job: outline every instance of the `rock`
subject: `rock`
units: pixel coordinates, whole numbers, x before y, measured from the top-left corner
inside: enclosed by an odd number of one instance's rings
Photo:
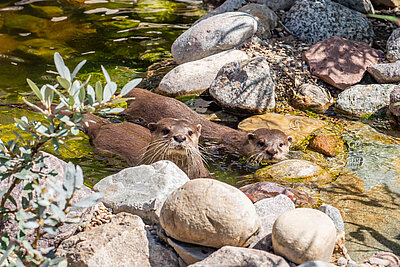
[[[366,44],[361,42],[350,41],[340,37],[335,36],[317,43],[310,47],[310,49],[303,54],[303,58],[309,65],[311,73],[317,76],[326,82],[338,88],[343,90],[352,85],[360,82],[368,67],[377,63],[381,57],[382,53]]]
[[[400,59],[400,28],[396,28],[392,33],[386,43],[387,53],[386,57],[391,60],[395,61]]]
[[[275,164],[258,170],[254,174],[248,175],[252,178],[258,180],[267,180],[284,181],[293,183],[298,182],[328,183],[332,181],[332,177],[324,170],[318,165],[314,163],[308,161],[295,159],[285,160]]]
[[[79,233],[62,242],[58,248],[56,254],[57,257],[66,257],[69,266],[151,266],[149,260],[149,253],[148,242],[144,223],[138,216],[125,213],[120,213],[115,216],[111,223],[101,225],[84,232]]]
[[[147,223],[159,224],[159,216],[161,208],[166,198],[172,191],[186,183],[189,179],[184,172],[173,163],[168,161],[160,161],[150,165],[143,165],[125,169],[116,174],[106,177],[96,184],[93,189],[97,191],[105,191],[106,195],[101,200],[106,207],[112,208],[115,213],[122,212],[127,212],[138,215]]]
[[[249,266],[256,267],[289,267],[289,264],[283,258],[273,254],[263,251],[255,249],[244,248],[228,246],[225,246],[215,252],[205,259],[190,266],[191,267],[207,267],[211,266],[238,267],[245,267]]]
[[[400,266],[400,261],[399,257],[398,257],[392,253],[388,252],[379,252],[374,255],[366,260],[364,263],[368,263],[374,266],[380,266],[395,267]]]
[[[400,124],[400,105],[395,104],[400,102],[400,87],[396,86],[392,91],[390,94],[390,98],[389,109],[390,113],[396,118]]]
[[[326,204],[323,204],[317,209],[329,216],[333,222],[338,232],[344,232],[345,230],[344,226],[344,222],[339,210],[336,208],[330,205]]]
[[[400,6],[400,1],[398,0],[371,0],[372,4],[375,6],[393,7],[397,7]]]
[[[312,149],[318,152],[327,156],[333,157],[341,153],[345,150],[345,146],[344,143],[341,139],[333,135],[317,134],[311,141],[309,145],[311,149]]]
[[[330,263],[325,261],[309,261],[305,262],[298,266],[299,267],[336,267],[336,265]]]
[[[257,20],[251,15],[241,12],[228,12],[222,14],[216,15],[201,21],[190,28],[177,38],[172,45],[171,50],[174,59],[179,64],[196,60],[224,51],[239,45],[252,36],[257,30]]]
[[[262,57],[258,57],[247,61],[229,63],[222,67],[209,89],[210,94],[215,98],[220,105],[229,110],[232,110],[237,112],[256,113],[264,112],[275,107],[275,85],[272,78],[272,72],[266,59]]]
[[[337,3],[327,0],[313,1],[315,0],[298,0],[285,15],[285,26],[297,37],[311,44],[324,40],[333,36],[339,36],[351,40],[371,43],[374,35],[371,23],[360,13],[347,8]]]
[[[336,237],[336,229],[331,219],[325,214],[317,210],[305,208],[300,208],[285,213],[279,216],[274,225],[272,231],[272,241],[274,250],[277,255],[280,255],[297,264],[301,264],[308,261],[319,260],[329,262],[331,256],[334,248]]]
[[[187,265],[193,264],[199,261],[203,260],[216,251],[216,250],[217,249],[208,247],[196,245],[191,244],[182,242],[168,238],[167,240],[168,244],[174,248],[174,249],[182,259]]]
[[[264,182],[259,182],[247,185],[240,188],[239,189],[254,203],[266,198],[270,198],[275,197],[280,195],[284,195],[288,197],[295,204],[301,206],[311,206],[315,204],[315,200],[304,193],[301,192],[289,187],[270,182],[262,181]]]
[[[233,50],[226,51],[197,60],[185,63],[178,66],[173,69],[166,74],[161,81],[157,90],[158,93],[174,97],[181,96],[200,94],[207,89],[216,77],[218,72],[224,65],[233,61],[239,61],[246,60],[249,58],[244,51],[237,50]]]
[[[265,113],[267,114],[258,115],[250,117],[240,122],[238,126],[239,129],[245,131],[253,131],[257,129],[263,128],[274,129],[278,129],[282,131],[287,135],[293,137],[293,141],[292,145],[295,145],[299,143],[308,136],[314,131],[325,126],[327,123],[320,120],[301,116],[289,115],[278,114],[272,113]]]
[[[288,211],[295,209],[295,206],[291,199],[284,195],[279,195],[272,198],[263,199],[254,204],[257,213],[260,219],[261,219],[262,229],[259,235],[260,237],[264,237],[272,232],[272,228],[275,221],[280,215]]]
[[[375,13],[374,8],[371,2],[371,0],[334,0],[334,2],[336,2],[344,6],[356,11],[363,13],[369,14],[373,14]]]
[[[175,267],[179,265],[179,262],[178,257],[174,250],[172,248],[162,244],[159,239],[157,235],[152,235],[147,229],[147,238],[149,243],[148,248],[149,246],[149,261],[151,266]]]
[[[293,104],[301,108],[307,109],[311,109],[318,112],[325,112],[333,102],[333,99],[330,94],[329,91],[322,87],[311,84],[301,84],[298,89],[292,100]]]
[[[293,5],[295,1],[296,0],[252,0],[252,2],[265,5],[275,10],[286,10],[290,9]]]
[[[248,13],[249,14],[256,18],[258,22],[256,35],[260,38],[264,40],[268,39],[271,35],[271,31],[278,25],[278,17],[275,13],[275,12],[270,9],[266,6],[261,4],[250,3],[237,10],[240,12]]]
[[[370,66],[367,69],[369,73],[373,76],[378,83],[392,83],[400,81],[400,61],[396,61],[395,63],[391,63],[377,64]]]
[[[226,0],[224,3],[215,9],[209,12],[196,21],[193,25],[194,25],[204,20],[216,15],[229,12],[233,12],[239,9],[244,5],[248,3],[247,2],[246,0]]]
[[[390,94],[392,90],[397,86],[393,84],[370,84],[368,85],[356,85],[351,87],[344,91],[339,94],[336,103],[336,108],[346,113],[351,115],[360,117],[366,115],[371,115],[378,112],[379,110],[388,106],[390,102]]]
[[[248,198],[239,190],[227,184],[211,179],[198,179],[190,181],[170,194],[162,207],[160,218],[160,222],[167,235],[178,240],[189,243],[218,248],[226,245],[241,246],[247,246],[252,242],[252,238],[257,235],[261,227],[261,223],[254,206]]]

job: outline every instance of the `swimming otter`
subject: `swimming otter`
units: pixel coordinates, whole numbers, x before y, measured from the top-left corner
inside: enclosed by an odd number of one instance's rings
[[[141,164],[151,164],[160,160],[169,160],[173,162],[187,174],[190,179],[212,176],[204,166],[202,156],[199,150],[198,140],[201,133],[201,125],[193,125],[189,121],[181,119],[165,118],[156,123],[149,124],[150,130],[139,125],[127,122],[119,123],[112,123],[106,120],[90,114],[84,116],[88,123],[85,127],[85,132],[91,139],[96,149],[102,152],[116,154],[126,160],[128,164],[135,166]]]

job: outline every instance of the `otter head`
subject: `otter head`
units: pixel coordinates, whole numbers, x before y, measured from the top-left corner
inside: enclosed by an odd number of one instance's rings
[[[281,131],[276,129],[266,129],[262,128],[264,129],[259,129],[247,135],[247,141],[245,145],[245,149],[250,159],[255,161],[259,163],[264,161],[273,162],[277,162],[286,159],[286,156],[289,151],[289,148],[292,141],[292,137],[288,136]]]

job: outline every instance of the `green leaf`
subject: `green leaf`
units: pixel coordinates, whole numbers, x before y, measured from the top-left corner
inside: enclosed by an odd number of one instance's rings
[[[75,68],[71,76],[73,76],[70,78],[74,79],[76,76],[76,75],[83,66],[83,65],[88,61],[84,60],[80,62]]]
[[[124,108],[105,108],[107,109],[103,109],[98,112],[105,115],[110,114],[118,114],[123,111],[124,111]]]
[[[63,88],[68,89],[70,88],[71,84],[68,80],[62,77],[58,76],[57,75],[57,80]]]
[[[35,229],[39,227],[40,226],[39,223],[38,223],[35,221],[30,221],[23,224],[24,229],[25,228],[30,229]]]
[[[381,19],[384,19],[398,23],[400,20],[398,17],[386,15],[372,14],[368,14],[365,16],[370,17]]]
[[[0,266],[3,266],[3,264],[10,254],[14,249],[15,247],[15,245],[10,245],[4,253],[3,251],[3,254],[1,258],[0,259]]]
[[[135,99],[133,98],[117,98],[113,99],[110,103],[113,105],[115,105],[126,102],[128,100]]]
[[[109,75],[106,69],[101,65],[101,68],[105,77],[107,83],[111,83],[111,80]]]
[[[75,203],[72,207],[73,210],[81,208],[85,208],[90,207],[99,203],[100,202],[99,199],[106,194],[104,193],[106,192],[95,192],[97,193],[93,193],[86,198]]]
[[[136,79],[135,79],[127,83],[122,89],[120,95],[123,96],[127,94],[141,82],[143,80],[140,78]]]
[[[43,99],[39,89],[35,83],[29,79],[27,79],[27,82],[30,87],[38,98],[42,101]]]
[[[33,104],[28,101],[23,97],[22,96],[22,100],[28,105],[36,109],[40,112],[44,114],[45,114],[44,110]]]
[[[87,93],[88,97],[89,105],[93,105],[95,103],[96,99],[95,92],[92,86],[90,85],[88,85],[87,88]]]
[[[83,172],[80,166],[78,165],[76,166],[75,181],[75,187],[78,188],[82,188],[84,180],[83,176]]]
[[[102,85],[100,81],[97,81],[95,85],[95,92],[96,98],[97,98],[99,103],[101,103],[103,99],[103,90]]]
[[[83,86],[80,90],[79,95],[79,100],[81,104],[84,104],[85,96],[86,96],[86,92],[84,87]]]
[[[67,195],[67,197],[71,197],[75,189],[75,167],[73,163],[69,162],[68,163],[65,168],[64,176],[63,181],[63,185]]]
[[[393,105],[395,106],[400,106],[400,102],[398,102]]]
[[[57,51],[54,55],[54,60],[56,67],[57,70],[61,77],[66,79],[69,81],[71,81],[71,76],[70,71],[66,65],[65,65],[63,60],[61,56]]]

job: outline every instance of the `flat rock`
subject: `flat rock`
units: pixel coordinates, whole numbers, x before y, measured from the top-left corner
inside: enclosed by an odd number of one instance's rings
[[[278,114],[272,113],[267,113],[265,114],[252,116],[240,122],[238,126],[239,129],[245,131],[253,131],[261,128],[274,129],[278,129],[282,131],[287,135],[293,137],[293,141],[292,145],[295,145],[299,143],[308,136],[314,131],[327,125],[326,122],[319,120],[311,118],[301,116],[289,115]]]
[[[115,216],[111,223],[101,225],[93,228],[87,231],[81,232],[63,241],[57,250],[56,257],[65,257],[68,262],[68,266],[135,266],[140,267],[151,266],[149,260],[149,245],[144,224],[140,217],[126,213],[120,213]]]
[[[334,2],[336,2],[344,6],[356,11],[367,14],[371,14],[375,13],[374,8],[371,2],[371,0],[334,0]]]
[[[351,87],[344,91],[339,94],[336,103],[336,108],[348,114],[361,117],[361,116],[374,114],[379,111],[379,110],[388,106],[390,102],[390,94],[397,85],[391,84],[370,84],[368,85],[356,85]]]
[[[291,159],[289,160],[285,160],[275,164],[258,170],[250,176],[258,180],[265,180],[284,181],[292,183],[301,182],[328,183],[332,181],[332,177],[323,169],[318,165],[312,162],[296,159]]]
[[[390,63],[376,64],[368,67],[367,69],[369,73],[373,76],[378,83],[392,83],[400,81],[400,61],[396,61],[395,63]]]
[[[392,33],[386,43],[387,53],[386,57],[391,60],[396,61],[396,60],[400,60],[400,28],[396,28]]]
[[[310,49],[303,54],[303,58],[309,65],[311,73],[317,76],[326,82],[338,88],[343,90],[354,84],[360,82],[368,67],[377,63],[382,56],[381,52],[362,42],[356,42],[347,40],[337,36],[335,36],[317,43],[310,47]]]
[[[115,213],[122,212],[126,212],[138,215],[147,223],[159,224],[159,216],[161,208],[165,200],[170,193],[184,184],[189,180],[186,174],[173,163],[169,161],[160,161],[150,165],[143,165],[125,169],[116,174],[106,177],[96,184],[93,189],[97,191],[103,191],[107,193],[101,200],[107,208],[112,208]]]
[[[392,91],[390,94],[390,99],[389,110],[392,115],[396,118],[397,118],[398,122],[400,122],[400,105],[395,104],[400,102],[400,87],[398,86],[396,86]]]
[[[297,107],[307,109],[311,109],[318,112],[325,112],[333,102],[333,99],[330,94],[329,91],[322,87],[311,84],[301,84],[298,89],[292,100],[293,104]]]
[[[275,10],[287,10],[289,9],[294,5],[295,1],[296,0],[253,0],[252,2],[265,5]]]
[[[275,12],[270,9],[265,5],[253,3],[249,3],[238,10],[240,12],[248,13],[256,18],[258,22],[256,35],[260,38],[264,40],[268,39],[271,35],[271,31],[278,25],[278,17],[275,13]]]
[[[176,62],[179,64],[196,60],[224,51],[230,49],[239,45],[256,33],[257,29],[257,20],[252,16],[246,13],[240,12],[228,12],[216,15],[201,21],[190,28],[177,38],[172,45],[171,49],[172,55]]]
[[[185,263],[188,265],[193,264],[202,260],[203,260],[216,251],[216,250],[217,249],[208,247],[181,242],[176,240],[172,240],[171,238],[167,238],[167,241],[170,246],[174,248],[174,249]]]
[[[345,150],[345,146],[344,143],[340,138],[333,135],[319,134],[318,133],[310,142],[309,147],[314,150],[318,152],[327,156],[332,157],[337,155]]]
[[[297,264],[301,264],[305,262],[317,260],[329,262],[331,255],[332,255],[336,239],[336,229],[331,219],[324,213],[317,210],[305,208],[301,208],[299,209],[291,210],[279,216],[274,225],[272,231],[272,242],[275,253],[282,256],[291,261]]]
[[[157,90],[158,93],[174,97],[181,96],[200,94],[207,89],[208,89],[222,67],[226,64],[235,61],[241,61],[246,60],[249,58],[244,51],[236,50],[231,50],[225,51],[197,60],[185,63],[178,66],[173,69],[166,74],[161,81]]]
[[[298,0],[285,15],[285,26],[297,37],[311,44],[324,40],[333,36],[339,36],[351,40],[369,43],[373,41],[374,34],[371,23],[360,13],[343,6],[335,2],[327,0],[314,1],[312,0]]]
[[[266,111],[275,107],[275,85],[272,78],[272,72],[266,59],[262,57],[258,57],[247,61],[227,63],[218,73],[217,76],[210,86],[209,91],[219,104],[226,109],[236,112],[257,113],[261,113]]]
[[[167,235],[180,241],[211,247],[219,248],[226,245],[239,246],[247,246],[252,242],[252,238],[260,232],[261,223],[259,218],[252,203],[241,191],[234,187],[219,181],[211,179],[198,179],[190,181],[170,194],[162,207],[160,218],[160,222]]]
[[[225,246],[215,252],[205,259],[190,266],[191,267],[206,267],[213,266],[236,267],[245,267],[249,266],[256,267],[289,267],[289,264],[281,257],[261,250],[228,246]]]

